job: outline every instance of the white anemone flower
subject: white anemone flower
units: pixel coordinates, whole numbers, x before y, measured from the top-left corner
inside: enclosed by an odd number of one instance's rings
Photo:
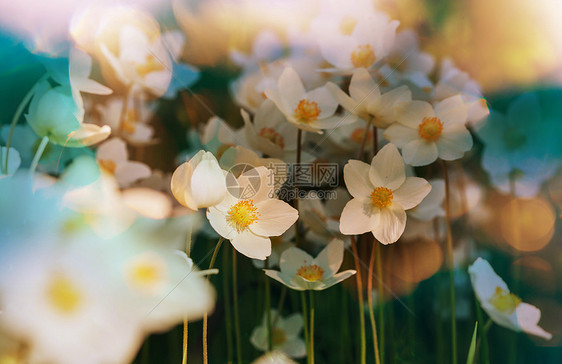
[[[368,122],[372,122],[377,128],[385,128],[395,121],[394,105],[400,101],[411,101],[411,93],[407,86],[402,86],[382,94],[377,83],[373,79],[366,69],[361,68],[354,72],[349,85],[350,97],[336,85],[330,82],[327,86],[339,103],[349,112]]]
[[[224,238],[229,240],[235,249],[242,254],[250,258],[263,260],[271,254],[271,236],[280,236],[298,220],[298,211],[285,202],[274,198],[274,185],[270,183],[269,170],[262,166],[248,170],[237,178],[229,174],[229,191],[221,202],[207,210],[207,218],[216,232]]]
[[[211,153],[200,150],[193,158],[179,166],[173,173],[171,181],[171,189],[174,196],[180,204],[194,210],[201,208],[206,208],[220,203],[225,197],[227,193],[226,183],[224,171],[220,167],[216,157]]]
[[[303,340],[299,336],[303,328],[303,318],[300,313],[296,313],[286,318],[282,317],[277,311],[272,309],[270,312],[270,317],[272,324],[272,349],[280,351],[293,358],[301,358],[306,356],[306,348]],[[265,352],[268,348],[268,335],[267,314],[265,314],[260,326],[256,327],[251,334],[250,341],[255,348]]]
[[[376,239],[385,245],[396,242],[403,233],[406,223],[406,210],[414,208],[427,196],[431,189],[431,185],[424,178],[412,177],[406,177],[404,162],[397,149],[393,144],[387,144],[373,157],[371,165],[357,160],[351,160],[344,166],[344,178],[347,188],[353,199],[347,203],[341,215],[340,224],[340,231],[346,235],[354,235],[361,234],[371,231]]]
[[[135,161],[129,161],[126,143],[122,140],[118,138],[112,138],[99,146],[96,152],[96,157],[98,164],[108,172],[114,175],[120,187],[126,187],[141,179],[148,178],[151,174],[151,170],[146,164]]]
[[[287,67],[279,77],[276,90],[270,89],[265,91],[266,96],[274,102],[290,123],[303,130],[319,133],[322,133],[321,129],[332,129],[342,125],[352,123],[356,119],[351,115],[341,116],[335,115],[338,103],[326,86],[319,87],[310,91],[306,91],[299,76],[292,67]]]
[[[526,303],[509,291],[509,289],[503,279],[497,275],[487,260],[479,257],[468,269],[475,294],[483,309],[495,323],[506,328],[519,332],[521,331],[550,340],[553,336],[537,325],[541,316],[541,311],[536,307],[530,304]]]
[[[274,350],[276,351],[269,352],[256,359],[256,360],[251,363],[253,364],[295,364],[297,363],[288,357],[282,352],[278,350]]]
[[[288,248],[281,256],[280,267],[280,271],[268,270],[264,270],[267,275],[292,289],[301,291],[308,290],[324,290],[352,276],[357,271],[353,270],[348,270],[337,273],[340,268],[343,261],[344,248],[344,244],[341,240],[335,239],[323,249],[316,258],[314,258],[299,248]]]
[[[470,150],[473,144],[472,136],[465,126],[468,108],[459,96],[453,96],[438,103],[434,107],[429,103],[422,101],[398,102],[395,107],[397,122],[388,127],[383,134],[385,138],[401,149],[405,162],[413,166],[422,166],[430,164],[439,158],[443,160],[455,160],[463,157],[464,153]]]

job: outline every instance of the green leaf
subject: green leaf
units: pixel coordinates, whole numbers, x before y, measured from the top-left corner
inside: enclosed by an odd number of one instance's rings
[[[477,332],[478,325],[478,321],[476,321],[474,330],[471,342],[469,349],[466,363],[469,364],[473,364],[474,362],[476,348]]]

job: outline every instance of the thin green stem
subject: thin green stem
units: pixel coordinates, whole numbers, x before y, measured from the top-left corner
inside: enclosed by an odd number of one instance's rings
[[[276,314],[273,319],[272,322],[272,327],[275,327],[278,319],[282,310],[287,291],[287,287],[284,285],[283,285],[278,305]]]
[[[374,267],[375,255],[376,248],[375,245],[379,243],[375,240],[373,243],[369,265],[367,286],[368,288],[368,298],[369,314],[371,326],[373,333],[373,343],[375,360],[377,364],[380,364],[380,359],[378,343],[376,322],[375,320],[373,302],[372,295],[373,297],[373,277],[374,273],[373,271]]]
[[[365,147],[369,132],[369,122],[367,122],[367,123],[364,130],[364,134],[360,146],[357,157],[358,160],[362,160],[362,159],[364,152]]]
[[[208,364],[208,343],[207,339],[208,323],[208,315],[206,311],[203,317],[203,363]],[[224,239],[223,237],[220,237],[217,243],[213,252],[209,266],[209,269],[212,269],[221,246]]]
[[[188,339],[188,322],[187,315],[184,319],[183,326],[183,341],[182,360],[182,364],[187,364],[187,359]]]
[[[293,203],[293,207],[297,210],[299,210],[299,200],[298,196],[299,192],[298,182],[298,178],[296,178],[296,171],[298,170],[301,163],[302,153],[302,144],[303,134],[304,134],[303,130],[299,128],[297,132],[297,144],[296,161],[296,165],[293,171],[294,171],[295,175],[293,179],[294,183],[294,188],[295,198]],[[298,220],[295,224],[295,240],[298,247],[301,243],[301,239],[299,225]]]
[[[310,364],[310,355],[311,357],[310,349],[309,344],[308,346],[309,341],[308,310],[307,308],[305,291],[301,291],[301,301],[303,317],[303,324],[304,332],[307,354],[307,363]]]
[[[44,136],[41,141],[32,161],[30,168],[30,172],[29,170],[30,175],[33,175],[36,169],[40,159],[50,139],[46,136]]]
[[[356,278],[357,288],[358,300],[360,315],[360,320],[361,340],[360,345],[361,351],[361,355],[360,364],[366,364],[366,338],[365,321],[364,312],[363,291],[361,274],[360,267],[359,257],[356,244],[355,238],[352,234],[351,238],[352,248],[353,253],[356,271]]]
[[[41,82],[47,79],[48,75],[46,74],[40,78],[28,92],[24,97],[18,106],[13,116],[11,121],[9,133],[6,146],[7,147],[5,160],[4,167],[4,173],[7,174],[8,167],[8,163],[9,151],[11,144],[15,127],[20,118],[23,111],[35,93],[37,85]]]
[[[272,338],[272,329],[271,306],[271,288],[269,278],[267,275],[264,275],[265,283],[265,298],[266,322],[268,339],[267,341],[268,351],[271,352],[273,347]],[[267,270],[268,266],[268,262],[266,259],[265,267]]]
[[[315,361],[314,356],[314,318],[315,314],[314,299],[314,291],[310,289],[309,293],[310,305],[310,326],[309,335],[310,357],[310,364],[314,364]]]
[[[381,249],[381,245],[377,241],[376,248],[376,260],[377,280],[378,302],[379,329],[380,351],[380,359],[383,363],[385,359],[385,326],[384,317],[385,319],[384,310],[384,296],[383,275],[382,266]]]
[[[485,325],[479,325],[478,329],[479,331],[479,336],[477,345],[477,351],[476,355],[478,356],[478,351],[479,345],[481,342],[482,350],[480,357],[482,364],[490,364],[489,359],[489,349],[487,337],[487,333],[491,325],[492,321],[489,317]],[[477,318],[478,322],[482,323],[484,321],[483,314],[479,301],[475,297],[477,312]]]
[[[227,345],[227,359],[229,364],[233,363],[233,336],[232,317],[231,294],[229,286],[229,280],[227,277],[223,277],[223,283],[224,305],[225,313],[226,317]],[[224,250],[222,256],[222,270],[227,271],[229,262],[227,250]]]
[[[450,302],[451,308],[451,327],[452,333],[451,337],[452,343],[452,363],[457,364],[457,343],[456,320],[455,294],[454,277],[453,247],[453,241],[451,225],[450,198],[450,184],[446,162],[442,160],[442,164],[445,187],[445,202],[446,222],[447,244],[447,255],[449,267]]]
[[[232,272],[233,296],[235,335],[236,352],[237,358],[237,363],[239,364],[242,362],[241,341],[240,327],[239,314],[238,293],[237,274],[237,253],[235,249],[232,249]]]

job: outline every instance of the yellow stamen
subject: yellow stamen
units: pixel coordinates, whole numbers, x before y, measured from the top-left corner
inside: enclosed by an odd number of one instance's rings
[[[58,311],[63,314],[70,314],[78,310],[82,302],[82,296],[78,287],[68,278],[60,274],[56,274],[49,283],[47,290],[47,297],[50,304]]]
[[[353,131],[350,137],[352,141],[357,142],[355,143],[361,144],[365,135],[365,131],[366,132],[368,133],[366,142],[367,144],[371,142],[372,140],[372,133],[371,133],[365,128],[358,128],[354,130]]]
[[[162,71],[166,69],[165,68],[164,65],[160,62],[151,54],[150,54],[146,56],[146,60],[144,64],[140,64],[136,65],[136,70],[139,75],[144,78],[145,77],[150,73],[158,71]]]
[[[377,207],[382,208],[390,206],[392,204],[393,196],[392,190],[385,187],[377,187],[371,192],[370,196],[372,204]]]
[[[253,200],[249,199],[240,201],[231,207],[228,211],[226,219],[228,223],[232,226],[239,232],[243,231],[249,226],[257,221],[259,214],[257,208],[254,204]]]
[[[135,110],[131,109],[129,110],[128,110],[126,115],[123,121],[121,126],[122,130],[130,134],[134,133],[136,129],[136,124],[138,120],[137,114]]]
[[[368,43],[367,45],[359,46],[352,52],[351,57],[351,62],[355,68],[368,68],[373,65],[376,59],[375,54]]]
[[[433,142],[437,141],[440,137],[442,133],[443,127],[443,122],[437,117],[425,117],[419,125],[418,132],[421,138],[425,139],[426,141]]]
[[[301,277],[310,282],[314,282],[322,279],[324,272],[322,268],[314,264],[312,265],[301,266],[297,271],[297,275]]]
[[[115,174],[116,167],[116,163],[114,161],[110,160],[105,160],[100,159],[98,162],[99,166],[104,170],[113,175]]]
[[[294,112],[297,120],[301,123],[310,123],[313,121],[317,120],[319,115],[321,111],[316,102],[311,102],[307,99],[303,99],[299,101],[299,102],[297,107]]]
[[[147,253],[136,257],[126,266],[126,278],[133,288],[136,289],[147,292],[153,292],[158,290],[164,282],[167,276],[167,267],[165,262],[158,255]]]
[[[270,140],[273,143],[277,145],[281,148],[283,149],[284,147],[284,140],[283,136],[278,133],[272,128],[262,128],[259,133],[259,135],[265,138]]]
[[[511,314],[515,311],[516,307],[523,301],[519,297],[505,290],[498,286],[494,295],[489,301],[497,310],[504,313]]]
[[[272,343],[273,347],[278,347],[285,343],[286,341],[286,335],[284,331],[282,329],[278,328],[273,328],[272,333]]]

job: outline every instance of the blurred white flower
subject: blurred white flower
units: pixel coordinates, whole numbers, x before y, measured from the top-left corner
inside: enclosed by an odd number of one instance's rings
[[[296,364],[296,362],[292,360],[280,351],[274,351],[267,353],[253,361],[252,364]]]
[[[370,166],[363,162],[356,160],[351,160],[344,166],[344,177],[347,188],[353,199],[347,203],[341,215],[340,224],[340,231],[346,235],[362,234],[371,231],[377,240],[383,244],[390,244],[396,242],[402,234],[406,225],[406,211],[415,207],[427,196],[431,189],[430,185],[425,179],[416,177],[406,177],[404,162],[397,149],[393,144],[387,144],[373,158]]]
[[[502,278],[497,275],[487,260],[479,257],[468,269],[475,294],[484,310],[496,324],[518,332],[524,332],[541,337],[547,340],[551,339],[552,335],[537,325],[541,316],[540,310],[534,306],[524,302],[518,297],[511,293]]]
[[[303,319],[301,314],[296,313],[286,318],[282,317],[277,311],[273,309],[269,311],[272,324],[272,349],[280,351],[293,358],[301,358],[306,356],[306,349],[304,341],[298,337],[303,328]],[[255,348],[262,351],[267,351],[268,345],[268,335],[267,314],[265,314],[260,326],[256,327],[251,334],[250,341]]]
[[[337,273],[340,268],[343,261],[344,249],[344,244],[342,240],[334,239],[314,258],[302,250],[295,247],[287,249],[281,256],[280,267],[280,271],[268,270],[264,270],[267,275],[292,289],[301,291],[306,290],[324,290],[352,276],[357,271],[353,270],[348,270]]]
[[[136,181],[150,176],[151,172],[150,168],[145,164],[140,162],[128,160],[128,153],[126,144],[120,138],[113,138],[99,145],[96,151],[96,158],[101,168],[114,175],[121,188],[127,187]]]
[[[467,107],[459,96],[453,96],[438,103],[434,107],[429,103],[422,101],[398,102],[395,106],[397,122],[388,127],[384,132],[384,137],[401,149],[405,162],[413,166],[422,166],[432,163],[438,158],[445,160],[455,160],[463,157],[464,153],[470,150],[473,144],[472,136],[464,125],[467,119]]]
[[[21,165],[21,158],[19,152],[14,148],[10,146],[9,151],[7,147],[0,146],[0,179],[14,174]]]

